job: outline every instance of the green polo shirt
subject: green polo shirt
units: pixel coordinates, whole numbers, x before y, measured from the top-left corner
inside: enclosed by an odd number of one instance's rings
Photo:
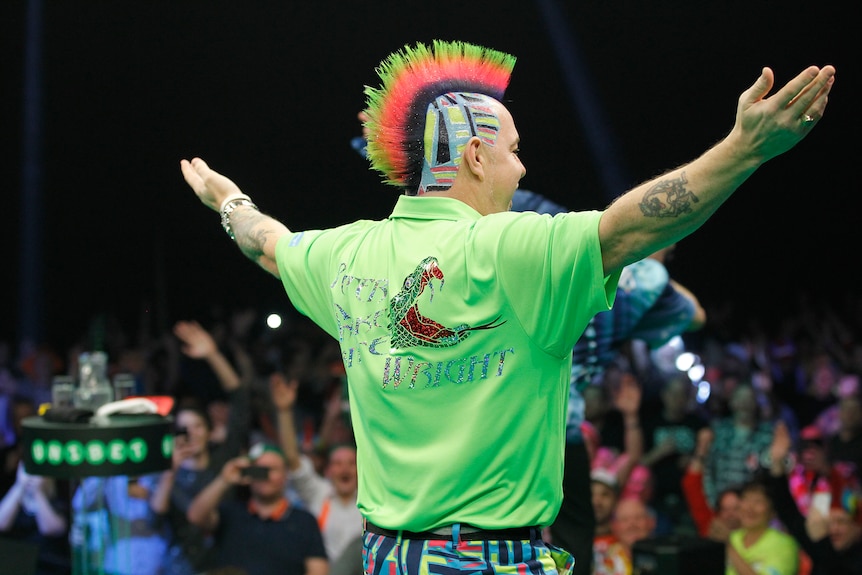
[[[730,533],[729,543],[737,550],[744,561],[749,564],[758,575],[794,575],[798,572],[799,550],[798,543],[788,534],[769,527],[753,544],[747,545],[744,540],[745,532],[741,528]],[[726,575],[738,575],[737,571],[728,562],[726,566]]]
[[[604,279],[598,233],[599,211],[546,215],[512,212],[483,216],[457,199],[401,196],[391,216],[383,221],[360,221],[332,229],[291,233],[280,240],[276,252],[280,275],[292,304],[339,341],[346,370],[357,451],[359,482],[358,505],[363,515],[380,527],[419,531],[459,522],[488,529],[551,524],[561,504],[565,421],[573,345],[594,313],[610,309],[619,274]]]

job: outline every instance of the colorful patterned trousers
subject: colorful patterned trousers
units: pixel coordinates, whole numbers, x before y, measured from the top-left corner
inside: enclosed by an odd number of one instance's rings
[[[574,557],[564,550],[542,541],[539,534],[531,540],[468,541],[460,538],[458,526],[454,525],[452,538],[424,540],[385,536],[370,532],[365,533],[362,557],[365,575],[464,575],[473,573],[487,575],[569,575],[574,565]]]

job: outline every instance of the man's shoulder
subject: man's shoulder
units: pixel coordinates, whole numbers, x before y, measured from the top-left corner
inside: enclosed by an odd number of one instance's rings
[[[317,525],[317,519],[311,512],[301,507],[291,506],[290,512],[285,514],[282,518],[282,521],[288,521],[303,525],[312,524]]]
[[[764,537],[764,543],[769,546],[784,547],[791,547],[796,548],[798,544],[795,538],[790,534],[773,527],[771,527],[766,530]]]

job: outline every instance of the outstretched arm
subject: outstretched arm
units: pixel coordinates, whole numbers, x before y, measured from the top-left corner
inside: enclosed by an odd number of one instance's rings
[[[289,229],[277,220],[258,211],[256,207],[240,203],[232,206],[233,209],[226,218],[237,245],[244,255],[278,278],[279,274],[275,258],[275,247],[279,238],[285,234],[290,233]],[[247,198],[233,181],[213,170],[200,158],[195,158],[190,161],[181,159],[181,170],[185,180],[205,206],[224,215],[226,206],[232,199]]]
[[[704,223],[725,200],[763,163],[789,150],[805,137],[822,116],[834,81],[835,68],[810,66],[772,96],[766,97],[775,82],[772,69],[765,68],[754,84],[739,96],[735,125],[727,136],[697,159],[638,186],[621,196],[608,207],[601,219],[599,229],[605,274],[610,273],[690,234]]]

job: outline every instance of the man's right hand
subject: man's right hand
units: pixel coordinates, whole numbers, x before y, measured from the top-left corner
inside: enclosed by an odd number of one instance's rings
[[[230,460],[225,463],[220,474],[220,478],[226,483],[232,485],[247,485],[251,483],[252,479],[242,474],[242,469],[248,467],[252,464],[248,457],[241,456]]]
[[[183,159],[180,164],[182,173],[187,184],[191,187],[202,203],[214,211],[219,211],[224,200],[229,196],[243,193],[239,187],[230,179],[209,168],[205,161],[199,158],[195,158],[190,161]]]

